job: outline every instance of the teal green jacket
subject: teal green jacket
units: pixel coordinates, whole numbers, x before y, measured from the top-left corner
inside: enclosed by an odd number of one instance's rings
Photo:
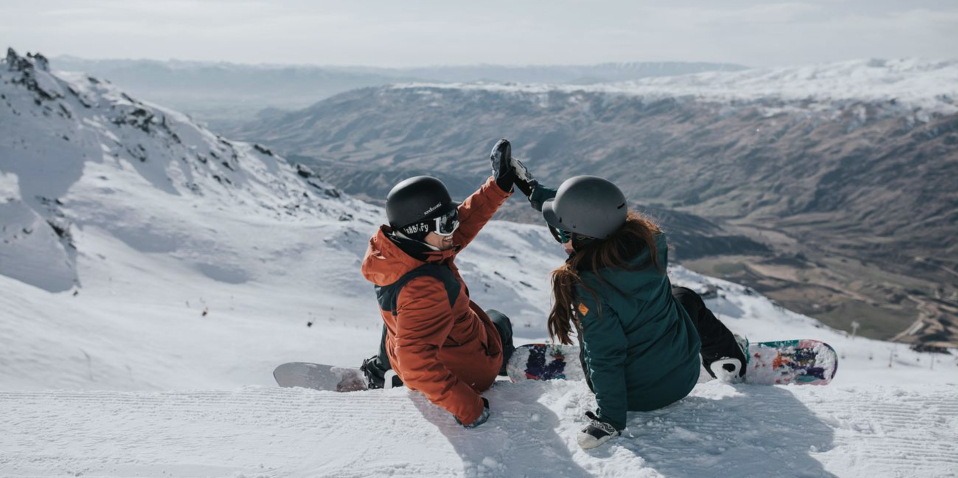
[[[626,428],[626,411],[648,411],[664,407],[688,395],[698,380],[700,368],[700,341],[691,319],[683,308],[672,296],[670,282],[665,272],[668,262],[667,240],[664,232],[655,238],[660,271],[653,266],[641,270],[631,271],[611,268],[581,273],[585,285],[595,292],[597,298],[579,286],[573,306],[580,323],[578,328],[584,362],[599,407],[598,416],[620,430]],[[542,202],[555,196],[555,190],[538,186],[530,199],[536,209],[541,209]],[[649,261],[649,249],[644,249],[628,263],[633,266]]]

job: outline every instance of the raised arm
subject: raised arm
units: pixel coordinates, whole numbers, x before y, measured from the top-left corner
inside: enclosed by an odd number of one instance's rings
[[[516,175],[512,165],[511,148],[510,142],[502,138],[494,146],[490,155],[493,175],[478,191],[467,198],[459,207],[459,227],[454,236],[454,242],[464,248],[474,239],[482,228],[492,217],[498,209],[512,193]]]
[[[558,190],[547,187],[541,184],[537,184],[534,188],[532,192],[528,197],[532,207],[541,212],[544,203],[549,200],[555,198]]]
[[[556,196],[558,190],[541,185],[533,176],[522,162],[512,157],[511,161],[515,175],[514,184],[530,202],[531,206],[536,210],[541,212],[543,205],[547,200],[552,199]]]
[[[465,247],[477,236],[479,232],[492,217],[498,209],[511,195],[498,187],[493,177],[488,179],[486,183],[481,186],[479,190],[468,197],[458,208],[459,220],[459,226],[453,236],[455,244]]]

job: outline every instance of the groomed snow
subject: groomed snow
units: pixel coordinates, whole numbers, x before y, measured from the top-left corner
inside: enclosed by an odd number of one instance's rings
[[[474,430],[463,429],[444,411],[430,404],[421,394],[404,389],[343,393],[262,387],[182,392],[0,392],[0,423],[6,431],[0,438],[2,476],[191,476],[266,477],[309,476],[348,477],[441,477],[445,476],[536,477],[780,476],[784,477],[875,476],[952,477],[958,467],[958,406],[953,385],[878,385],[811,387],[732,386],[714,381],[699,385],[687,399],[655,412],[630,415],[627,432],[611,444],[586,453],[574,442],[577,429],[585,425],[582,413],[596,404],[581,382],[521,383],[500,383],[486,394],[494,410],[489,422]]]
[[[955,476],[958,465],[958,366],[954,356],[918,354],[900,345],[848,336],[786,310],[745,288],[678,268],[670,272],[674,282],[715,294],[707,302],[733,330],[755,341],[800,338],[824,339],[840,352],[838,375],[829,387],[730,385],[712,382],[699,384],[690,397],[657,412],[631,414],[626,435],[593,452],[582,452],[574,438],[594,400],[583,381],[497,385],[486,394],[494,407],[490,422],[473,431],[457,427],[450,415],[406,389],[341,394],[275,387],[270,371],[286,361],[309,361],[354,366],[377,350],[381,323],[372,287],[358,273],[366,241],[385,216],[382,210],[305,183],[285,161],[232,142],[239,155],[231,170],[195,159],[226,147],[217,137],[179,114],[128,99],[111,86],[52,75],[68,100],[73,116],[46,114],[20,86],[1,83],[4,96],[23,115],[12,119],[0,109],[0,221],[22,217],[12,206],[42,218],[35,237],[51,219],[69,227],[70,238],[33,243],[20,233],[0,245],[0,271],[37,269],[51,273],[26,279],[0,273],[0,476],[176,477],[405,476]],[[542,341],[549,304],[548,271],[562,263],[561,251],[543,227],[492,222],[458,260],[475,301],[513,317],[519,342]],[[107,120],[114,104],[119,110],[163,113],[183,144]],[[39,154],[50,131],[71,136],[71,142],[51,136],[71,174],[53,174],[58,160]],[[45,261],[63,253],[71,282],[54,288],[46,280],[55,270]],[[146,163],[133,156],[137,143],[150,153]],[[213,179],[212,174],[231,175],[232,185]],[[487,164],[482,150],[473,160]]]

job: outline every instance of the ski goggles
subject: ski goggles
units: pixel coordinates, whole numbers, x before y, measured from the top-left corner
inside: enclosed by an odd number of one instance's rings
[[[556,241],[560,243],[568,243],[572,239],[572,234],[562,230],[558,229],[551,225],[548,225],[549,229]]]
[[[453,208],[450,212],[438,217],[417,222],[401,228],[402,232],[411,237],[424,236],[431,232],[444,237],[450,236],[458,229],[459,223],[458,210]]]
[[[454,209],[446,214],[435,218],[434,229],[430,232],[433,232],[440,236],[451,236],[457,229],[459,225],[458,209]]]

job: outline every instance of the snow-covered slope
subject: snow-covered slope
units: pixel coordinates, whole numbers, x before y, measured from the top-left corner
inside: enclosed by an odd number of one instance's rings
[[[373,211],[358,201],[340,197],[339,192],[304,171],[299,175],[284,161],[262,147],[231,142],[200,127],[182,114],[137,100],[101,80],[81,75],[51,75],[44,57],[19,57],[11,49],[0,73],[0,189],[3,196],[4,241],[0,250],[0,273],[51,291],[63,291],[83,282],[74,269],[78,250],[74,235],[88,228],[103,228],[137,251],[169,253],[185,249],[229,248],[231,242],[245,242],[249,238],[225,236],[201,224],[216,224],[202,213],[189,218],[190,210],[206,207],[230,217],[257,216],[293,222],[315,217],[333,221],[356,212],[369,214]],[[238,281],[249,279],[247,271],[234,270],[219,257],[197,256],[190,259],[196,267],[222,279]],[[44,268],[33,262],[46,255]],[[59,239],[60,247],[48,247],[52,239]]]
[[[448,414],[406,389],[345,394],[278,389],[270,374],[278,363],[297,360],[353,365],[376,351],[381,325],[372,288],[358,273],[367,238],[384,218],[382,210],[347,197],[320,179],[257,147],[220,138],[173,111],[137,101],[101,80],[49,73],[42,58],[9,55],[0,72],[0,364],[0,476],[714,476],[719,471],[748,476],[952,476],[958,464],[958,369],[953,356],[929,356],[887,343],[849,337],[810,318],[788,312],[746,288],[676,268],[672,280],[707,293],[708,303],[733,330],[756,340],[815,338],[831,343],[842,354],[838,376],[829,387],[764,387],[703,383],[685,400],[657,412],[631,414],[626,436],[595,452],[582,452],[574,442],[584,411],[596,405],[584,382],[498,384],[486,395],[493,404],[492,420],[476,430],[460,429]],[[493,222],[458,260],[475,301],[513,317],[519,342],[545,339],[544,318],[549,306],[548,271],[562,262],[561,252],[543,227]]]
[[[376,328],[346,327],[321,321],[305,334],[317,347],[313,350],[281,350],[277,343],[290,338],[303,324],[277,323],[268,334],[259,316],[230,312],[205,331],[180,320],[173,325],[210,338],[227,326],[241,329],[204,346],[208,351],[184,358],[196,364],[168,379],[193,390],[150,392],[9,390],[0,392],[0,428],[11,431],[0,435],[0,474],[7,476],[81,476],[364,477],[368,476],[567,477],[711,477],[718,471],[737,476],[786,477],[953,476],[958,463],[958,380],[954,358],[922,355],[882,342],[851,338],[821,327],[812,319],[792,314],[741,287],[674,269],[675,282],[715,293],[708,302],[733,329],[755,338],[814,337],[828,341],[843,353],[837,378],[827,387],[729,385],[717,382],[701,383],[688,398],[656,412],[630,414],[626,435],[598,450],[584,453],[574,441],[585,411],[596,408],[595,399],[583,382],[498,384],[485,395],[492,403],[492,419],[474,431],[458,427],[449,414],[427,402],[421,394],[404,389],[343,394],[273,387],[257,348],[266,348],[280,361],[306,358],[352,364],[356,349],[377,340]],[[143,371],[126,345],[118,344],[102,358],[133,366],[110,375],[109,364],[77,355],[76,381],[57,381],[64,373],[45,376],[47,388],[146,388],[147,382],[134,381]],[[127,338],[142,353],[171,364],[170,350],[182,350],[152,328],[138,328],[140,333],[164,344],[164,350],[145,347],[142,337]],[[50,334],[74,333],[86,348],[95,332],[77,324],[65,330]],[[211,380],[220,370],[208,364],[232,361],[233,373]],[[309,309],[308,303],[284,305],[280,312]],[[14,290],[30,303],[32,290]],[[97,320],[85,315],[74,322]]]

